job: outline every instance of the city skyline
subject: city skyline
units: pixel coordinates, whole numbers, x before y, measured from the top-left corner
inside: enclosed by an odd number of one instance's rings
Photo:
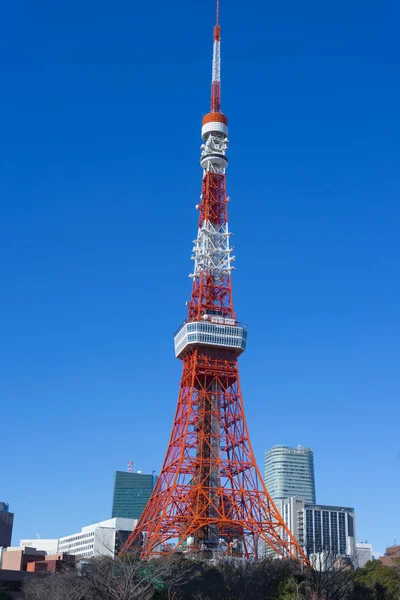
[[[209,22],[208,11],[178,2],[167,9],[159,2],[151,8],[117,7],[110,16],[106,4],[88,2],[83,8],[74,1],[63,9],[48,2],[20,14],[14,5],[7,5],[0,44],[8,60],[3,69],[6,93],[0,103],[7,117],[0,166],[4,257],[2,332],[4,446],[7,459],[0,467],[4,498],[15,515],[14,538],[65,535],[86,523],[108,518],[112,493],[109,476],[131,457],[145,473],[160,470],[175,406],[180,368],[174,357],[171,336],[182,316],[191,287],[185,279],[191,268],[186,251],[195,235],[193,219],[200,181],[197,163],[199,118],[207,101],[209,43],[202,35]],[[399,181],[396,144],[400,128],[395,103],[399,86],[392,59],[398,45],[393,18],[366,8],[361,25],[357,11],[341,2],[328,10],[315,2],[279,7],[257,2],[248,16],[244,37],[237,41],[243,22],[242,6],[233,2],[224,16],[224,93],[231,126],[230,223],[238,253],[238,270],[232,278],[237,309],[249,324],[248,350],[240,365],[245,408],[258,465],[262,467],[264,450],[276,444],[312,446],[315,454],[318,502],[356,507],[359,539],[370,539],[379,554],[400,529],[400,519],[390,501],[384,525],[369,522],[383,500],[398,495],[399,451],[395,427],[399,417],[397,364],[398,344],[399,253],[397,235]],[[176,178],[176,152],[168,145],[177,109],[188,121],[187,153],[180,154],[182,176],[178,195],[167,193]],[[26,466],[28,453],[42,439],[47,449],[46,465]],[[238,81],[249,82],[255,128],[250,137],[242,122],[250,97]],[[156,41],[144,58],[138,59],[147,43],[147,25],[150,21]],[[144,89],[153,121],[140,119]],[[163,393],[149,393],[149,380],[163,380]],[[163,299],[145,306],[144,299],[162,287]],[[260,287],[261,303],[247,292],[256,279]],[[242,150],[251,141],[251,155]]]

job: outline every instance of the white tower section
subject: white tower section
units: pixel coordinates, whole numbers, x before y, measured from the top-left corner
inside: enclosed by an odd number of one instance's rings
[[[201,321],[193,322],[184,322],[175,335],[174,339],[176,356],[182,359],[186,352],[196,345],[208,345],[229,348],[239,355],[245,350],[247,338],[247,327],[229,318],[225,318],[219,315],[204,314]],[[234,268],[232,264],[235,258],[232,254],[233,248],[230,244],[230,234],[227,222],[220,225],[204,220],[194,241],[193,253],[191,257],[194,262],[194,272],[190,275],[191,279],[206,275],[211,275],[216,284],[223,283]],[[200,162],[203,169],[203,177],[210,172],[224,175],[228,162],[226,155],[228,144],[228,130],[226,117],[221,113],[210,113],[203,118],[201,155]],[[213,74],[215,65],[213,60]]]
[[[189,277],[197,277],[202,273],[211,274],[217,282],[230,274],[234,268],[232,264],[235,258],[232,254],[233,249],[230,245],[230,234],[227,222],[221,225],[205,220],[199,229],[197,238],[194,242],[192,258],[195,264],[193,273]],[[203,169],[203,177],[210,172],[224,175],[228,162],[226,154],[228,146],[228,134],[227,119],[220,113],[210,113],[203,119],[202,138],[205,143],[201,145],[201,154],[200,163]]]
[[[228,223],[221,226],[212,224],[208,221],[205,221],[199,229],[197,238],[194,242],[192,260],[194,260],[194,273],[190,274],[192,278],[199,276],[201,272],[213,275],[216,281],[222,279],[227,275],[231,273],[234,268],[231,263],[234,261],[235,257],[231,255],[234,248],[230,246],[229,239],[231,234],[228,230]]]

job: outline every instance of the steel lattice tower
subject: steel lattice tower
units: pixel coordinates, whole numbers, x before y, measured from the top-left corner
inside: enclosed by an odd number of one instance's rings
[[[202,193],[200,197],[198,231],[193,250],[194,267],[191,298],[188,303],[188,317],[175,334],[175,355],[184,362],[177,407],[169,444],[161,471],[153,493],[136,527],[122,551],[137,550],[143,558],[179,551],[208,558],[226,555],[258,559],[262,547],[269,546],[277,555],[308,561],[286,527],[263,482],[252,449],[245,417],[239,380],[238,357],[246,348],[247,328],[237,320],[233,305],[231,279],[233,257],[228,224],[226,185],[228,134],[228,121],[220,108],[220,29],[217,12],[214,36],[212,71],[211,110],[203,119],[200,163],[203,170]]]

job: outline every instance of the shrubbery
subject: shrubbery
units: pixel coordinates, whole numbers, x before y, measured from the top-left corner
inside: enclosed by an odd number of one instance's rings
[[[378,561],[371,561],[363,568],[355,571],[346,566],[322,572],[306,568],[300,569],[298,565],[289,561],[275,560],[265,560],[254,562],[230,559],[207,562],[191,560],[178,556],[146,562],[130,556],[114,560],[102,557],[81,564],[77,572],[37,575],[26,579],[24,586],[25,600],[400,600],[400,566],[386,567]]]

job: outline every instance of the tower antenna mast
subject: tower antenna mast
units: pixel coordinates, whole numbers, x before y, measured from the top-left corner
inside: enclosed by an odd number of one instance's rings
[[[221,47],[220,49],[221,41],[221,28],[219,24],[219,0],[216,0],[216,23],[214,27],[214,41],[213,50],[212,73],[211,103],[211,112],[220,112],[220,99],[221,93],[220,89],[221,77]]]

